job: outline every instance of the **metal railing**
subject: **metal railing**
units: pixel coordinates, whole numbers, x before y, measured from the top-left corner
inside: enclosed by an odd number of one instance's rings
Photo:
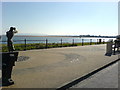
[[[86,45],[99,44],[105,44],[105,40],[103,39],[104,40],[98,39],[97,38],[95,42],[93,39],[87,39],[87,42],[86,39],[81,39],[81,41],[79,42],[77,41],[76,43],[75,39],[72,39],[70,44],[70,41],[68,42],[63,39],[58,40],[58,42],[52,43],[51,42],[51,41],[47,39],[43,40],[30,40],[25,39],[23,40],[16,40],[12,41],[14,42],[15,49],[18,50],[23,50],[38,49],[52,48],[57,47],[67,47],[74,46],[78,46],[78,44],[82,46]],[[7,48],[7,44],[5,44],[6,43],[8,42],[6,41],[0,41],[0,42],[4,43],[3,45],[2,43],[2,49],[3,49]],[[42,43],[40,42],[42,41]],[[20,43],[21,42],[23,43]],[[21,48],[23,49],[20,49]]]

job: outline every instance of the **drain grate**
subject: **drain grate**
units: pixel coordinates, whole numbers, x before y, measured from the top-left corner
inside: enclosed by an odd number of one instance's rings
[[[25,61],[29,59],[31,57],[25,56],[19,56],[17,60],[17,62],[21,61]]]

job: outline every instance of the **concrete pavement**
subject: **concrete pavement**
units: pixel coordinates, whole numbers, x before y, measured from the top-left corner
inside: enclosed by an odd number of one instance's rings
[[[71,47],[61,48],[45,49],[39,50],[21,51],[19,52],[19,56],[25,56],[30,58],[26,61],[16,62],[16,66],[14,67],[12,77],[15,82],[15,84],[11,86],[7,87],[8,88],[56,88],[64,85],[74,80],[75,79],[85,75],[90,72],[95,70],[117,59],[118,59],[118,57],[117,55],[113,55],[110,57],[104,55],[106,50],[105,49],[106,46],[104,45],[94,45],[90,46],[85,46]]]
[[[116,63],[106,68],[92,76],[85,80],[77,84],[70,88],[118,88],[118,63]]]

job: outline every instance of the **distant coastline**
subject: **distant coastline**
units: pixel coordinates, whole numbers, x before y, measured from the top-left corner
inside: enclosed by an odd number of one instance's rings
[[[83,38],[81,37],[87,38],[91,38],[89,37],[94,38],[116,38],[116,36],[102,36],[98,35],[100,36],[94,35],[15,35],[15,37],[76,37]],[[6,35],[0,35],[0,37],[4,36]]]
[[[77,37],[81,38],[84,37],[89,38],[87,37],[96,38],[116,38],[116,36],[102,36],[98,35],[100,36],[90,35],[40,35],[42,36],[34,35],[15,35],[18,37]]]

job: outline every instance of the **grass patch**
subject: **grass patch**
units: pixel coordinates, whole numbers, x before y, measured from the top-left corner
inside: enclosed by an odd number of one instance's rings
[[[14,44],[15,50],[17,51],[30,50],[35,49],[39,49],[52,48],[65,47],[79,46],[83,46],[82,45],[82,43],[73,43],[75,44],[69,43],[61,43],[63,44],[59,43],[48,43],[47,45],[43,43],[35,43],[31,44],[26,44],[26,47],[25,44]],[[2,48],[2,52],[7,52],[8,50],[7,45],[5,44],[1,44]],[[87,42],[83,44],[84,45],[93,45],[98,44],[96,42],[88,43]],[[104,43],[100,43],[102,44],[106,44],[106,42]]]

